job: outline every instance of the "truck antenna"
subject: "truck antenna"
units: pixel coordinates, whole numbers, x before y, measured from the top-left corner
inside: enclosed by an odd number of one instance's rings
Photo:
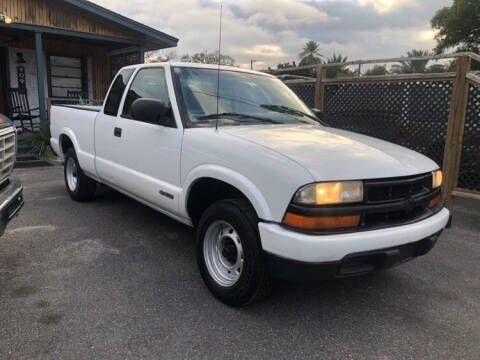
[[[218,53],[218,57],[217,62],[218,62],[217,83],[217,93],[216,110],[217,114],[216,119],[215,129],[218,130],[219,107],[219,99],[220,79],[220,73],[221,53],[221,44],[222,24],[222,9],[223,5],[221,0],[220,3],[220,9],[219,30],[219,34]]]

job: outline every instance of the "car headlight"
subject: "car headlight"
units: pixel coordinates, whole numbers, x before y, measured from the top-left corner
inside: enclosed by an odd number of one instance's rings
[[[443,175],[441,170],[437,170],[432,172],[432,190],[441,186],[443,181]]]
[[[301,205],[324,205],[348,203],[360,202],[363,201],[363,182],[359,181],[343,181],[341,182],[326,182],[307,185],[298,190],[293,199],[293,203]]]

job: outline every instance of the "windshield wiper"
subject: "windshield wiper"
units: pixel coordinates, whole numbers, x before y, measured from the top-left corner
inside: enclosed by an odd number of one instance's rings
[[[248,118],[265,122],[276,124],[281,124],[281,122],[275,121],[271,119],[266,118],[248,114],[232,112],[225,112],[221,113],[213,113],[211,114],[198,117],[199,120],[203,120],[214,119],[222,117],[231,117],[244,118]]]
[[[317,122],[320,120],[315,116],[306,113],[301,111],[287,106],[270,104],[260,104],[259,106],[266,109],[276,112],[302,116],[307,117]]]

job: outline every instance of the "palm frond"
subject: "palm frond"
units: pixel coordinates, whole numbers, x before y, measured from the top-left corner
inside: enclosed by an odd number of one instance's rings
[[[40,157],[45,157],[49,158],[54,157],[54,155],[50,147],[50,127],[48,123],[41,125],[38,131],[28,132],[25,137],[25,143],[31,150],[34,154]]]

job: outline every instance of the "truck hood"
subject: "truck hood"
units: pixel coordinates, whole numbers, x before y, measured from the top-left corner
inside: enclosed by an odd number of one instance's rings
[[[364,179],[403,176],[413,175],[435,170],[439,167],[430,159],[412,150],[384,141],[356,133],[322,126],[310,125],[257,125],[253,126],[223,127],[221,131],[250,142],[252,142],[282,154],[301,165],[311,174],[315,181]]]

